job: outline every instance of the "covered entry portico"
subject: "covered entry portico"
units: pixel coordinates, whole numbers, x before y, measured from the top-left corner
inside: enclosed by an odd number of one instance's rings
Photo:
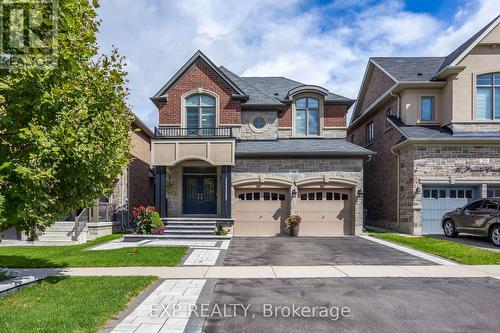
[[[152,157],[155,175],[155,205],[162,218],[173,217],[190,217],[231,218],[231,169],[234,164],[234,140],[226,136],[202,139],[196,137],[180,138],[159,138],[161,135],[172,131],[162,132],[157,131],[157,138],[153,140]],[[173,133],[181,133],[177,130]]]

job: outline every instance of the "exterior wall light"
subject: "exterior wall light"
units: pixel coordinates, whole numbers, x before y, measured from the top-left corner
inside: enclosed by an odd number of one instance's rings
[[[361,189],[360,188],[357,192],[358,197],[362,197],[364,194],[363,190]]]
[[[292,194],[292,198],[296,198],[297,194],[297,190],[295,189],[293,189],[291,193]]]

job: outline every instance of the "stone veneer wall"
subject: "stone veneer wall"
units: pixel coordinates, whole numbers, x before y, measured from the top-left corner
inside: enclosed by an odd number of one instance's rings
[[[466,178],[470,179],[473,178],[478,180],[474,184],[480,186],[488,183],[488,178],[500,178],[500,172],[491,172],[487,174],[459,173],[454,170],[458,167],[470,166],[473,167],[496,167],[500,166],[500,145],[485,145],[457,144],[453,145],[431,144],[424,145],[414,145],[404,149],[401,153],[401,212],[400,219],[402,231],[414,234],[421,234],[422,185],[419,181],[423,178],[443,178],[450,177],[453,182],[460,183],[460,179]],[[482,186],[482,195],[486,186]],[[419,188],[418,194],[416,188]]]
[[[167,167],[167,172],[166,170],[167,177],[166,181],[167,185],[167,193],[166,193],[168,201],[167,202],[167,216],[170,217],[178,216],[182,215],[181,199],[182,173],[182,166],[178,165],[173,167]]]
[[[363,188],[363,158],[341,159],[342,158],[333,159],[293,159],[281,158],[279,159],[236,159],[236,164],[233,168],[232,173],[232,179],[233,183],[238,180],[259,177],[275,177],[292,181],[296,181],[318,177],[330,177],[340,178],[358,183],[354,191],[356,195],[358,190]],[[355,231],[356,235],[361,233],[363,222],[363,198],[355,196]],[[291,211],[296,211],[297,202],[297,198],[292,198],[291,207]],[[232,211],[234,217],[234,200],[232,200]],[[232,189],[232,199],[236,195]]]
[[[277,139],[278,133],[277,135],[278,130],[277,111],[242,111],[242,122],[238,138],[245,140],[263,140]],[[265,127],[261,130],[254,130],[250,124],[254,121],[253,120],[258,117],[262,117],[267,123]]]
[[[500,123],[498,122],[493,124],[481,123],[477,123],[461,124],[453,123],[449,125],[450,128],[454,133],[459,132],[466,132],[464,133],[471,132],[500,132]]]

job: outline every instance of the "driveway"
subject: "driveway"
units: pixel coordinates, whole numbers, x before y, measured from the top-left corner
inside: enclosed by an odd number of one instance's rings
[[[233,237],[223,262],[223,266],[299,266],[322,265],[432,265],[435,263],[359,237],[279,237]]]
[[[488,237],[482,237],[473,235],[461,234],[456,238],[448,238],[443,235],[431,235],[431,237],[436,238],[442,240],[450,241],[459,243],[476,247],[482,249],[490,250],[491,251],[500,252],[500,248],[493,245]]]
[[[231,304],[251,305],[246,316],[242,308],[238,308],[237,315],[224,318],[213,316],[205,320],[203,331],[208,333],[213,332],[346,332],[496,332],[500,324],[498,313],[500,306],[500,280],[485,278],[454,279],[420,278],[358,278],[356,279],[294,279],[272,280],[268,279],[230,280],[220,280],[216,283],[210,304],[212,310],[216,303],[219,308]],[[336,321],[334,309],[327,319],[316,315],[316,318],[292,317],[283,307],[292,308],[293,304],[308,308],[326,306],[330,309],[348,307],[350,316],[340,316]],[[270,310],[273,314],[268,318]],[[276,309],[278,314],[274,315]]]

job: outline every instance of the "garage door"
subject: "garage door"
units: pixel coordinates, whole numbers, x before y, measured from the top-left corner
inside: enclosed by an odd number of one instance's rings
[[[353,221],[352,217],[353,211],[352,189],[335,189],[329,190],[301,189],[299,192],[298,213],[302,218],[299,234],[305,236],[309,235],[328,236],[352,235],[353,231]]]
[[[237,189],[236,194],[234,231],[234,235],[241,236],[271,236],[280,235],[284,221],[288,215],[289,211],[288,206],[288,189]]]
[[[477,198],[477,190],[473,187],[423,187],[422,200],[422,234],[442,234],[441,219],[444,214],[457,208],[463,206]]]

